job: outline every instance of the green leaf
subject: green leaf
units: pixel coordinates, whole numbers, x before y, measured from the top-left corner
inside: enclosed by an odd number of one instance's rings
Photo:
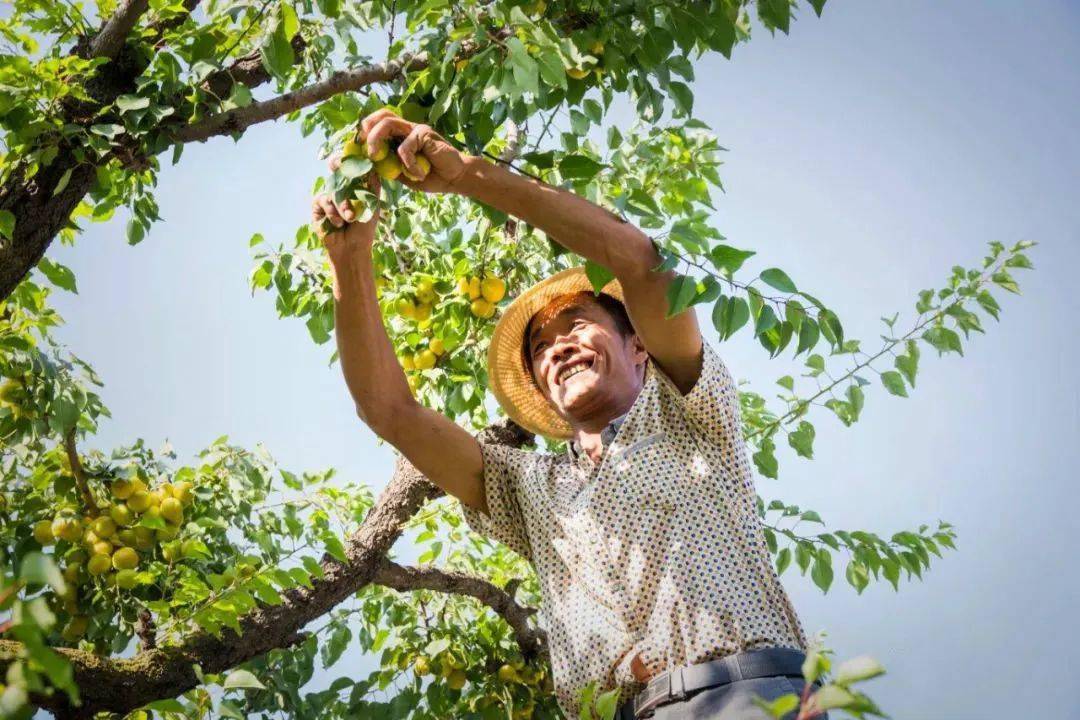
[[[712,317],[714,325],[722,339],[730,338],[735,332],[748,322],[750,313],[746,300],[741,297],[730,297],[722,296],[714,306]]]
[[[819,340],[820,334],[819,326],[816,321],[808,317],[805,317],[799,329],[799,337],[797,349],[795,355],[808,351],[814,348]]]
[[[677,112],[682,115],[688,116],[692,115],[694,97],[690,88],[684,83],[677,81],[671,81],[668,86],[668,89],[674,102]]]
[[[69,268],[61,264],[52,262],[49,258],[43,257],[39,263],[39,268],[46,277],[56,286],[73,293],[77,294],[75,275]]]
[[[755,464],[758,470],[763,476],[774,479],[778,478],[778,462],[774,453],[775,449],[775,445],[771,439],[766,439],[761,442],[761,447],[752,457]]]
[[[835,684],[846,687],[854,683],[863,681],[885,674],[885,669],[876,659],[866,656],[860,656],[843,662],[838,665],[835,671],[833,680]]]
[[[243,669],[238,669],[231,672],[226,678],[223,687],[226,691],[233,689],[266,689],[264,685],[257,679],[255,675],[248,671]]]
[[[799,707],[799,697],[793,693],[790,693],[777,698],[769,702],[764,701],[759,698],[755,697],[754,702],[772,717],[779,719],[787,716]]]
[[[561,175],[567,179],[591,179],[601,171],[605,166],[586,156],[579,154],[571,154],[562,158],[559,164],[559,170]]]
[[[709,256],[714,266],[721,270],[733,274],[739,270],[745,261],[756,253],[752,251],[741,250],[727,245],[717,245],[710,251]]]
[[[798,428],[788,434],[788,440],[789,444],[796,452],[799,456],[811,459],[813,458],[813,444],[816,433],[814,426],[809,422],[804,420],[800,422]]]
[[[813,581],[823,592],[827,592],[833,581],[833,571],[831,561],[831,553],[827,550],[823,548],[819,548],[815,556],[811,573],[811,577]]]
[[[346,178],[353,179],[361,178],[370,172],[373,166],[370,159],[352,156],[342,160],[339,170],[340,174]]]
[[[529,92],[535,94],[539,93],[539,67],[536,61],[529,55],[528,51],[519,38],[512,36],[507,40],[506,44],[508,51],[508,60],[513,76],[516,87],[520,92]]]
[[[963,352],[961,342],[959,335],[952,330],[943,326],[939,325],[926,330],[921,337],[937,350],[940,356],[948,352],[956,352],[962,356]]]
[[[911,386],[915,388],[915,380],[917,372],[917,363],[918,365],[917,355],[904,354],[896,357],[895,366]]]
[[[668,312],[667,317],[672,317],[681,313],[689,307],[697,292],[697,283],[694,278],[682,275],[677,275],[670,283],[667,289]]]
[[[27,554],[23,559],[20,566],[19,576],[22,581],[28,584],[50,585],[58,594],[66,593],[66,584],[62,574],[51,557],[35,551]]]
[[[557,87],[563,89],[567,89],[567,82],[565,70],[561,59],[553,48],[545,48],[539,55],[537,59],[540,77],[547,85]]]
[[[116,105],[121,114],[133,111],[145,109],[150,106],[150,99],[146,97],[142,97],[131,94],[124,94],[116,98]]]
[[[299,20],[295,9],[290,2],[284,2],[279,5],[281,13],[281,26],[287,40],[291,40],[299,30]]]
[[[614,274],[604,267],[591,261],[587,261],[585,265],[585,273],[591,284],[595,293],[599,294],[607,284],[615,278]]]
[[[52,195],[54,197],[63,191],[67,186],[73,173],[73,168],[68,168],[64,173],[53,190]]]
[[[145,237],[145,230],[143,226],[136,218],[131,218],[126,225],[126,239],[129,245],[135,245],[142,241]]]
[[[886,371],[881,374],[881,381],[885,387],[891,394],[902,397],[907,397],[908,395],[904,380],[900,373],[896,371]]]
[[[761,280],[772,287],[782,292],[791,293],[797,292],[797,288],[788,275],[778,268],[768,268],[760,274]]]
[[[763,305],[757,318],[755,326],[755,336],[758,336],[776,326],[779,322],[777,317],[771,306],[767,305]]]
[[[790,548],[786,547],[780,550],[777,554],[776,561],[776,571],[778,575],[781,574],[790,566],[792,555]]]
[[[847,707],[855,701],[855,697],[846,690],[834,684],[830,684],[824,686],[812,695],[815,699],[814,707],[821,710],[827,710]]]
[[[143,709],[161,712],[169,712],[182,713],[186,712],[184,705],[177,700],[172,698],[165,699],[154,701],[144,706]]]
[[[821,331],[827,340],[836,347],[839,348],[843,345],[843,329],[837,316],[831,310],[826,309],[819,311],[818,320]]]
[[[0,210],[0,235],[12,240],[15,227],[16,219],[13,213],[7,210]]]
[[[280,80],[284,80],[293,64],[295,59],[293,49],[285,33],[283,24],[279,23],[273,32],[269,34],[260,49],[260,57],[265,68],[274,76]]]
[[[620,692],[620,688],[615,688],[601,694],[595,701],[595,705],[596,711],[600,718],[608,719],[614,717]]]
[[[758,0],[758,14],[764,25],[771,30],[779,29],[786,34],[789,30],[791,8],[789,0]]]

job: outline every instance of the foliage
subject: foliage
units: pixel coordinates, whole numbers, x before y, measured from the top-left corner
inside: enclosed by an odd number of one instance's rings
[[[882,346],[869,351],[846,334],[839,313],[810,284],[780,268],[743,269],[756,252],[730,244],[710,223],[724,150],[693,113],[694,57],[717,51],[728,57],[755,24],[785,33],[801,5],[785,0],[682,3],[488,0],[314,0],[162,0],[84,4],[16,0],[0,25],[5,50],[0,55],[0,255],[38,241],[38,259],[52,238],[45,212],[27,210],[29,197],[63,218],[55,235],[75,243],[82,221],[106,222],[126,208],[126,237],[132,245],[147,239],[158,216],[154,190],[163,152],[179,163],[186,143],[227,134],[239,140],[250,125],[284,116],[335,149],[363,113],[388,104],[475,154],[515,156],[518,170],[571,189],[646,229],[678,276],[669,298],[672,313],[701,304],[723,341],[757,341],[771,359],[789,351],[808,368],[800,378],[781,377],[779,404],[746,387],[741,391],[743,425],[760,475],[777,478],[779,444],[811,459],[821,406],[848,426],[858,421],[875,375],[888,394],[904,397],[914,389],[924,349],[960,354],[971,333],[984,331],[977,311],[998,318],[994,288],[1019,291],[1011,271],[1030,267],[1025,244],[993,244],[982,268],[955,268],[943,287],[920,293],[908,330],[886,317]],[[87,652],[104,659],[179,647],[194,636],[227,637],[248,618],[325,579],[326,567],[351,562],[348,544],[376,507],[370,488],[338,478],[332,470],[295,474],[277,466],[265,448],[243,449],[221,437],[186,465],[166,446],[152,450],[143,440],[107,451],[86,450],[106,409],[93,368],[54,342],[50,331],[62,321],[47,303],[52,291],[78,292],[75,273],[45,255],[0,303],[0,606],[6,617],[0,657],[7,668],[0,715],[26,715],[29,701],[61,707],[80,698],[73,668],[84,667]],[[275,713],[296,717],[490,718],[559,717],[545,659],[526,655],[504,618],[462,592],[394,588],[370,582],[287,644],[218,674],[196,667],[198,686],[160,697],[132,717],[186,718]],[[388,183],[377,258],[381,302],[396,350],[420,400],[471,427],[482,428],[492,419],[483,358],[500,307],[541,276],[580,263],[535,229],[455,196],[422,196]],[[882,537],[862,530],[798,531],[801,523],[823,524],[817,512],[762,498],[759,509],[779,573],[793,564],[827,592],[842,561],[846,580],[859,592],[881,576],[898,590],[901,574],[919,577],[957,536],[948,522]],[[524,559],[466,530],[455,502],[436,499],[408,522],[405,535],[420,551],[418,568],[480,577],[528,608],[539,604],[537,580]],[[333,336],[333,310],[328,268],[313,233],[304,225],[285,243],[254,235],[251,287],[273,293],[279,315],[303,320],[316,344]],[[377,662],[365,678],[353,668],[319,688],[315,676],[363,653]],[[615,697],[594,687],[582,699],[582,717],[609,717]],[[132,31],[110,51],[97,30],[132,12]],[[639,122],[622,128],[608,116],[617,102],[630,102]],[[386,31],[388,63],[361,52],[375,33]],[[316,180],[313,190],[347,188],[340,176]],[[603,285],[605,270],[589,266],[594,284]]]

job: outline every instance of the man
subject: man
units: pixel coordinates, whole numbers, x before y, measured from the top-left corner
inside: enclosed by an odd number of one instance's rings
[[[703,342],[693,311],[668,317],[666,293],[672,274],[653,272],[660,259],[650,239],[636,228],[582,198],[457,151],[428,126],[413,124],[384,109],[361,120],[361,133],[371,152],[390,138],[403,139],[397,151],[405,170],[422,181],[403,181],[416,191],[459,193],[499,209],[538,228],[570,250],[609,269],[616,279],[597,297],[580,269],[562,272],[521,294],[505,311],[494,333],[488,358],[492,391],[508,415],[528,430],[570,442],[568,454],[548,455],[480,444],[464,429],[414,400],[385,331],[376,298],[371,253],[378,217],[360,224],[349,206],[325,195],[314,200],[313,226],[327,219],[337,230],[323,235],[333,273],[337,340],[342,369],[360,418],[442,489],[460,500],[470,526],[516,550],[534,565],[540,582],[557,699],[567,717],[577,717],[577,692],[591,681],[622,689],[620,717],[741,719],[763,717],[752,701],[801,691],[800,669],[806,637],[774,571],[755,509],[755,494],[742,436],[737,391],[722,361]],[[415,160],[422,152],[432,166],[427,176]]]

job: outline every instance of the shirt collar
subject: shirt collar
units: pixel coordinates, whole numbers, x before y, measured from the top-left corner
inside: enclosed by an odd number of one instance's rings
[[[611,421],[601,432],[601,442],[605,450],[609,447],[614,440],[619,430],[625,421],[629,413],[627,412]],[[568,449],[573,459],[578,460],[583,457],[587,457],[582,450],[576,438],[568,443]]]

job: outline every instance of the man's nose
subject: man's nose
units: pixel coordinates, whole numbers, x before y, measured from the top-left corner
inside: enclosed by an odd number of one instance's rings
[[[560,337],[554,341],[552,349],[552,359],[555,361],[560,361],[565,359],[575,352],[575,345],[566,338]]]

